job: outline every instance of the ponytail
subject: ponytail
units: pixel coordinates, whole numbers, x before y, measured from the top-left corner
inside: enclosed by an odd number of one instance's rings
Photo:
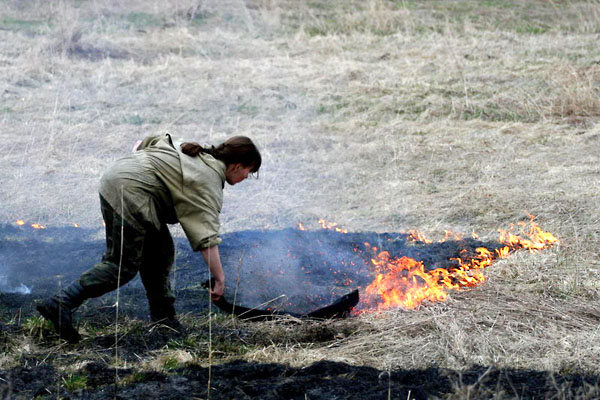
[[[201,153],[209,153],[210,155],[210,149],[206,149],[204,148],[199,144],[195,142],[186,142],[181,144],[181,149],[184,154],[194,157],[199,155]]]
[[[240,163],[245,167],[251,167],[251,172],[258,172],[262,162],[260,153],[252,140],[244,136],[234,136],[218,146],[212,146],[206,148],[195,142],[186,142],[181,145],[181,149],[184,154],[194,157],[202,153],[210,155],[223,162],[227,165]]]

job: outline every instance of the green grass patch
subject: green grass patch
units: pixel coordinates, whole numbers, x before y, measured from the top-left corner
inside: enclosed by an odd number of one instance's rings
[[[190,16],[190,17],[189,21],[192,26],[199,27],[206,25],[209,20],[212,16],[210,13],[205,12],[201,12]]]
[[[236,111],[242,114],[250,116],[255,116],[259,113],[259,109],[258,106],[249,103],[248,101],[237,106]]]
[[[163,369],[167,371],[171,371],[177,369],[180,365],[180,361],[173,357],[166,357],[163,361]]]
[[[457,0],[453,1],[441,0],[424,1],[412,0],[384,1],[369,3],[356,0],[346,2],[342,5],[325,0],[307,2],[306,7],[288,11],[284,15],[284,22],[293,30],[303,29],[308,36],[323,36],[332,34],[343,35],[358,33],[370,33],[382,36],[409,31],[415,34],[441,33],[448,31],[462,34],[466,23],[480,30],[503,31],[537,35],[552,31],[569,31],[590,30],[575,22],[593,5],[580,2],[539,2],[496,0],[475,1],[467,0]],[[594,25],[593,17],[588,25]]]
[[[128,14],[125,18],[127,23],[132,27],[137,28],[144,28],[162,26],[163,22],[162,18],[152,14],[141,12],[133,12]]]
[[[319,104],[317,108],[317,114],[332,114],[336,111],[347,106],[348,105],[338,104],[329,105],[323,104]]]
[[[62,385],[66,391],[73,392],[79,390],[85,389],[87,386],[87,382],[88,378],[84,375],[74,374],[70,374],[67,376],[62,378]]]
[[[197,338],[196,338],[192,336],[186,336],[185,338],[177,339],[170,339],[167,344],[168,349],[194,349],[198,347],[198,343]]]
[[[22,325],[22,329],[27,335],[41,339],[47,336],[53,329],[51,322],[40,316],[31,316],[24,321]]]
[[[310,8],[318,10],[335,10],[338,6],[339,8],[339,3],[334,2],[330,1],[311,1],[307,3]]]
[[[516,32],[524,34],[528,34],[535,35],[543,34],[549,31],[549,27],[546,26],[534,25],[527,24],[527,25],[517,27]]]
[[[240,341],[234,341],[223,338],[213,338],[212,347],[213,353],[219,353],[224,356],[238,356],[243,355],[249,352],[253,348],[247,345]]]
[[[35,34],[40,32],[44,28],[48,26],[47,21],[43,20],[35,20],[21,19],[10,17],[4,17],[0,19],[0,30],[5,30],[17,32],[22,32],[28,34]]]
[[[507,9],[516,7],[515,6],[515,2],[506,0],[481,0],[479,5],[491,7],[495,7]]]
[[[465,120],[476,120],[476,119],[489,121],[500,122],[536,122],[540,117],[536,115],[525,115],[513,110],[502,108],[495,104],[491,103],[480,106],[481,105],[474,105],[465,110],[460,113],[460,119]]]
[[[136,114],[134,115],[132,115],[125,118],[124,122],[127,124],[139,126],[143,124],[146,121],[140,115]]]
[[[144,382],[154,377],[154,374],[145,372],[143,371],[136,371],[131,374],[126,376],[122,379],[120,383],[124,385],[142,382]]]

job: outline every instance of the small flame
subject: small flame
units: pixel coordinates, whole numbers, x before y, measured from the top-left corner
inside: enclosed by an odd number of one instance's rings
[[[530,215],[530,219],[529,224],[522,221],[517,224],[521,236],[516,235],[511,232],[515,230],[515,226],[513,223],[508,230],[499,230],[500,235],[499,240],[502,243],[513,249],[520,249],[522,248],[531,251],[541,250],[559,243],[559,240],[550,233],[542,230],[534,221],[535,217]],[[522,235],[528,238],[524,239]]]
[[[302,231],[306,231],[306,229],[302,223],[300,222],[298,222],[298,229]]]
[[[77,228],[78,228],[81,226],[77,223],[72,223],[73,226]]]
[[[408,240],[414,241],[418,241],[429,244],[433,242],[432,241],[419,232],[414,230],[409,230],[408,235],[409,233]]]
[[[348,233],[348,230],[344,228],[339,227],[337,223],[333,222],[327,222],[327,221],[323,219],[319,219],[318,221],[321,226],[322,229],[331,230],[333,230],[339,233],[344,233],[344,234]]]
[[[36,223],[34,223],[30,225],[30,226],[35,229],[44,229],[47,228],[43,225]],[[19,219],[14,223],[19,226],[23,226],[27,224],[26,223],[24,220],[20,219]]]
[[[486,280],[483,271],[486,267],[490,266],[495,259],[507,257],[511,252],[521,249],[526,249],[530,251],[538,251],[558,244],[559,240],[550,233],[544,231],[533,221],[534,217],[530,215],[530,221],[511,225],[508,230],[500,230],[500,236],[499,241],[506,246],[492,251],[484,247],[475,248],[475,254],[469,256],[466,249],[461,250],[461,257],[450,259],[456,262],[456,266],[448,269],[442,268],[427,270],[423,262],[407,257],[394,258],[388,252],[384,251],[377,253],[377,248],[365,243],[366,248],[376,254],[370,261],[376,274],[373,281],[365,289],[365,295],[361,301],[363,312],[375,309],[382,310],[399,307],[413,309],[425,301],[437,302],[446,300],[450,289],[460,289],[477,286]],[[415,231],[409,231],[409,239],[430,243],[432,242]],[[459,240],[457,235],[447,232],[442,242],[452,237]],[[519,230],[518,234],[513,233],[517,226]]]

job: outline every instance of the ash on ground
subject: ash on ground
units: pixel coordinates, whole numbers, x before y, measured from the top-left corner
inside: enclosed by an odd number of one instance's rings
[[[470,239],[437,243],[413,242],[403,233],[379,233],[371,232],[341,233],[330,230],[307,231],[294,229],[271,231],[244,231],[225,234],[220,249],[227,279],[226,296],[229,300],[248,307],[277,309],[299,313],[306,313],[329,304],[337,298],[357,288],[362,289],[373,280],[374,272],[370,260],[374,255],[371,248],[388,251],[394,257],[407,256],[423,262],[427,268],[449,268],[456,264],[449,259],[459,257],[463,249],[471,251],[480,246],[495,248],[501,244]],[[99,239],[98,231],[73,227],[35,229],[25,226],[2,225],[0,229],[0,262],[3,290],[0,294],[4,302],[27,309],[31,307],[31,300],[48,296],[71,282],[101,259],[104,249],[104,241]],[[209,303],[201,284],[208,278],[208,272],[199,254],[192,251],[185,238],[176,238],[176,262],[171,277],[177,300],[178,312],[204,312]],[[147,312],[145,304],[145,293],[139,277],[122,287],[119,294],[123,312],[143,318]],[[105,306],[115,303],[115,292],[89,302],[94,310],[100,304]],[[17,292],[17,288],[33,290]]]

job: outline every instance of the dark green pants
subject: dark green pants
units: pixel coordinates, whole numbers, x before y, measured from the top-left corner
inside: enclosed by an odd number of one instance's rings
[[[128,282],[139,272],[145,289],[150,308],[150,312],[153,320],[175,317],[174,302],[175,298],[171,288],[169,276],[174,260],[174,244],[166,224],[162,225],[160,231],[150,226],[144,233],[134,229],[116,213],[108,203],[100,196],[101,209],[106,228],[106,251],[101,262],[81,275],[80,281],[88,297],[97,297],[114,290]]]

